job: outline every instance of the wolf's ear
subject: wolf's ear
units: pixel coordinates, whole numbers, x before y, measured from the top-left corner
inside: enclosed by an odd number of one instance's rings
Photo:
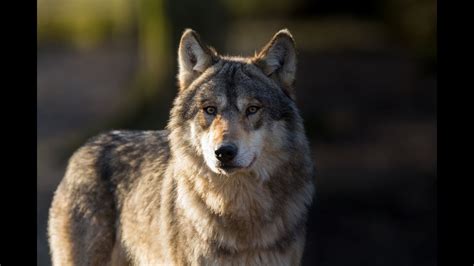
[[[268,76],[274,79],[281,84],[286,93],[292,98],[295,99],[293,86],[295,81],[296,69],[296,53],[294,40],[290,32],[286,29],[282,29],[274,35],[270,42],[267,43],[254,59],[254,63]]]
[[[203,73],[206,69],[212,65],[216,57],[215,52],[201,42],[199,35],[191,29],[186,29],[181,38],[178,51],[178,58],[179,72],[178,76],[179,84],[181,90],[185,88],[191,84],[193,80]]]

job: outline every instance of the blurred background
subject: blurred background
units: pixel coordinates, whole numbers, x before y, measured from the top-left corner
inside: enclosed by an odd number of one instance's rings
[[[437,144],[436,92],[437,88],[436,40],[437,8],[435,0],[200,0],[100,0],[37,0],[37,45],[37,265],[50,265],[46,231],[48,211],[54,191],[64,173],[68,158],[86,139],[100,132],[115,129],[163,129],[166,124],[172,100],[176,94],[176,53],[180,35],[187,26],[198,31],[205,42],[225,54],[250,55],[260,48],[281,28],[287,27],[294,34],[298,50],[297,98],[311,143],[317,170],[317,200],[310,214],[304,265],[436,265],[436,180]]]

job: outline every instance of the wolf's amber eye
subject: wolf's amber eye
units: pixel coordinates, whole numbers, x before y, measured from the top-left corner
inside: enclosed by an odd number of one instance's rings
[[[255,106],[251,106],[247,108],[246,113],[247,115],[251,115],[256,113],[260,108],[261,107]]]
[[[207,106],[209,107],[205,107],[204,110],[207,114],[211,115],[215,115],[216,113],[216,108],[212,106]]]

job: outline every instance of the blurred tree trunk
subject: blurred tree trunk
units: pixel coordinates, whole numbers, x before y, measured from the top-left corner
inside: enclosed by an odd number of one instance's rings
[[[143,100],[147,101],[153,98],[159,91],[159,83],[170,74],[171,53],[170,44],[170,31],[166,14],[163,0],[140,0],[136,2],[137,4],[136,15],[137,21],[138,43],[138,48],[140,64],[137,75],[138,85],[141,89]]]
[[[110,127],[135,127],[147,124],[142,120],[148,120],[147,116],[154,114],[155,108],[160,105],[163,96],[169,94],[168,89],[169,77],[174,71],[172,59],[174,55],[171,48],[171,31],[167,14],[164,0],[136,0],[134,7],[136,21],[137,47],[138,57],[139,61],[134,80],[126,98],[126,106],[122,109],[123,111],[117,115],[115,120],[111,121]]]

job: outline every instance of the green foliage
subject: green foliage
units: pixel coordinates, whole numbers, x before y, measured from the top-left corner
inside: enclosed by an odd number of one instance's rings
[[[238,16],[254,16],[258,15],[263,16],[282,16],[287,15],[293,11],[305,2],[301,0],[262,0],[258,1],[252,0],[221,0],[227,7],[231,11],[233,15]]]
[[[128,0],[104,0],[100,1],[90,0],[58,1],[59,0],[38,0],[37,10],[38,22],[37,20],[38,41],[40,45],[46,42],[61,42],[66,43],[80,49],[84,49],[91,48],[98,45],[112,35],[118,35],[130,32],[133,21],[132,17],[133,11]]]

